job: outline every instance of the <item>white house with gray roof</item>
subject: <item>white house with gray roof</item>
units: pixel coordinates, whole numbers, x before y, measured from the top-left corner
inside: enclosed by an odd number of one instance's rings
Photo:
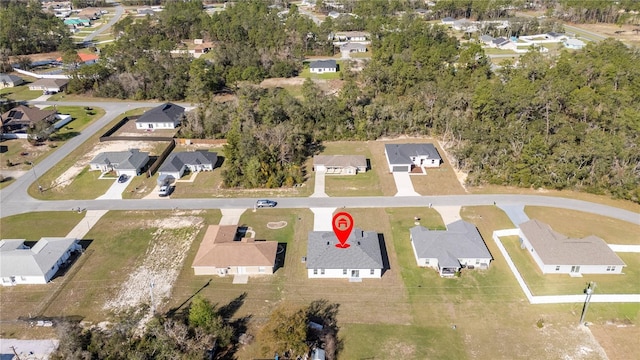
[[[463,267],[471,269],[476,268],[485,269],[489,267],[492,257],[482,237],[474,225],[463,220],[459,220],[448,225],[446,230],[430,230],[422,226],[416,226],[410,229],[410,237],[413,250],[418,266],[435,268],[442,277],[453,276]]]
[[[337,64],[336,60],[319,60],[315,61],[310,62],[310,72],[319,74],[326,73],[333,73],[337,72]]]
[[[164,129],[175,129],[181,122],[184,115],[185,108],[175,104],[168,102],[145,112],[145,113],[136,120],[136,128],[141,130]]]
[[[141,152],[137,149],[132,149],[127,151],[113,152],[104,152],[97,155],[89,164],[91,170],[98,170],[104,172],[115,171],[118,176],[123,174],[131,176],[139,175],[148,162],[149,160],[149,154],[145,152]]]
[[[313,231],[309,232],[307,249],[306,266],[309,278],[340,278],[356,280],[363,278],[381,278],[384,266],[381,247],[377,232],[364,231],[355,227],[346,242],[351,246],[347,248],[337,248],[335,244],[340,244],[333,231]]]
[[[22,284],[45,284],[49,282],[58,271],[68,260],[74,251],[80,251],[81,247],[78,243],[77,239],[71,238],[65,238],[47,237],[39,240],[34,246],[30,248],[24,244],[25,239],[6,239],[0,240],[0,281],[3,286],[10,286]]]
[[[366,172],[368,166],[365,156],[361,155],[316,155],[313,159],[313,171],[322,171],[328,174],[347,175],[354,175],[360,172]]]
[[[389,167],[389,171],[394,172],[410,172],[414,167],[427,168],[439,167],[442,163],[442,159],[433,144],[427,143],[416,143],[412,144],[385,144],[385,153]]]
[[[0,89],[5,88],[14,87],[19,85],[23,83],[24,81],[23,79],[17,76],[10,74],[0,73]]]
[[[604,240],[596,236],[592,235],[579,239],[573,239],[552,230],[550,226],[537,220],[531,220],[519,225],[519,233],[522,247],[531,255],[543,274],[621,274],[625,264],[607,244]]]
[[[212,171],[217,163],[217,153],[204,150],[197,150],[199,151],[185,152],[178,152],[170,154],[159,168],[158,172],[160,176],[166,178],[170,176],[175,179],[180,179],[187,169],[191,172]]]

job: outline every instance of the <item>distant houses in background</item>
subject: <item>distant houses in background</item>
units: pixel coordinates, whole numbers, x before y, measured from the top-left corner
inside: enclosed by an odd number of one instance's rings
[[[160,167],[158,171],[159,176],[158,181],[162,184],[167,181],[171,182],[174,180],[180,179],[187,170],[193,173],[203,171],[211,171],[215,168],[218,158],[216,152],[210,152],[206,150],[197,150],[199,151],[185,152],[178,152],[172,153],[168,156]]]
[[[309,67],[311,73],[317,74],[330,73],[334,73],[338,71],[338,66],[336,60],[318,60],[314,61],[311,61]]]
[[[447,225],[447,230],[429,230],[422,226],[416,226],[410,229],[410,237],[413,250],[418,266],[435,268],[442,277],[454,276],[464,267],[471,269],[477,268],[484,269],[489,267],[492,257],[485,243],[474,224],[461,220]]]
[[[350,279],[350,281],[359,281],[363,278],[381,278],[385,266],[383,261],[381,243],[376,232],[354,228],[347,241],[350,246],[346,248],[337,248],[335,244],[340,244],[333,231],[311,231],[308,236],[306,264],[308,278],[335,278]]]
[[[220,276],[233,275],[264,275],[273,274],[275,267],[278,245],[277,241],[267,241],[244,237],[239,234],[238,225],[210,225],[207,229],[203,239],[193,261],[192,266],[195,275],[216,275]]]
[[[604,240],[596,236],[592,235],[579,239],[570,238],[552,230],[550,226],[538,220],[531,220],[519,225],[519,233],[522,248],[528,251],[543,274],[621,274],[625,264],[607,244]]]
[[[127,151],[113,152],[104,152],[97,155],[89,164],[91,170],[96,170],[106,172],[115,171],[118,176],[122,175],[135,176],[141,174],[142,170],[149,161],[149,153],[141,152],[137,149],[132,149]]]
[[[15,75],[3,73],[0,73],[0,89],[7,88],[9,88],[21,85],[25,81],[20,77]]]
[[[566,48],[570,49],[579,50],[583,49],[586,45],[585,42],[582,41],[578,39],[566,39],[563,43]]]
[[[385,144],[385,154],[387,159],[390,172],[410,172],[415,168],[428,168],[439,167],[442,163],[442,159],[434,145],[429,143],[412,143],[407,144]]]
[[[6,239],[0,240],[0,277],[2,286],[10,286],[24,284],[45,284],[49,282],[61,268],[70,264],[68,262],[73,252],[82,251],[77,239],[71,238],[67,238],[45,237],[40,239],[34,246],[30,248],[24,244],[25,239]]]
[[[147,111],[136,120],[136,128],[142,130],[165,129],[175,129],[181,122],[184,115],[185,108],[175,104],[168,102]]]

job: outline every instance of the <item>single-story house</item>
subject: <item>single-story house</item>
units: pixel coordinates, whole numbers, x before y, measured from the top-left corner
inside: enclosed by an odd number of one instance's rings
[[[334,35],[334,39],[332,40],[349,42],[351,41],[355,42],[360,41],[366,41],[370,37],[370,33],[366,32],[358,31],[346,31],[342,32],[336,32]]]
[[[562,33],[554,32],[549,32],[545,34],[545,37],[549,39],[552,39],[560,41],[561,40],[566,39],[566,34]]]
[[[552,230],[550,226],[537,220],[530,220],[519,225],[521,244],[522,248],[527,250],[531,255],[543,274],[620,274],[626,265],[607,244],[603,239],[593,235],[580,239],[573,239]]]
[[[318,60],[316,61],[312,61],[310,64],[310,72],[313,73],[333,73],[337,72],[337,64],[336,60]]]
[[[42,78],[28,85],[30,90],[39,90],[47,92],[56,93],[63,91],[69,83],[69,79],[60,79]]]
[[[316,155],[313,159],[313,171],[323,171],[329,174],[355,175],[359,172],[366,172],[367,168],[367,162],[365,156],[359,155]]]
[[[89,65],[94,64],[98,61],[99,57],[99,56],[95,54],[85,53],[78,53],[77,60],[78,64]],[[61,62],[63,61],[62,57],[58,57],[55,61]]]
[[[507,50],[513,50],[517,49],[517,44],[503,37],[498,37],[500,38],[496,38],[491,42],[491,46],[497,48]]]
[[[6,239],[0,240],[0,278],[3,286],[9,286],[21,284],[45,284],[49,282],[58,271],[68,260],[74,251],[82,251],[77,239],[71,238],[64,238],[48,237],[46,238],[41,238],[34,246],[30,248],[24,244],[25,239]]]
[[[216,164],[217,160],[217,153],[204,150],[197,150],[199,151],[185,152],[181,152],[171,153],[166,159],[160,167],[158,171],[159,175],[165,175],[173,177],[175,179],[180,179],[187,169],[191,172],[212,171]]]
[[[64,24],[67,25],[71,25],[87,27],[91,26],[91,21],[87,18],[67,18],[65,19],[64,20]]]
[[[28,128],[33,128],[36,124],[44,121],[51,125],[56,119],[57,110],[41,110],[37,108],[33,108],[23,105],[19,105],[4,113],[0,117],[2,125],[2,134],[15,133],[26,133]]]
[[[104,152],[97,155],[90,163],[90,170],[98,170],[104,172],[115,171],[118,176],[125,174],[125,175],[134,176],[139,175],[148,162],[149,160],[149,153],[141,152],[137,149],[132,149],[127,151],[113,152]]]
[[[446,230],[429,230],[422,226],[416,226],[410,229],[410,237],[413,250],[418,266],[435,268],[441,276],[452,276],[463,267],[472,269],[476,267],[484,269],[489,267],[492,257],[482,237],[474,225],[462,220],[458,220],[448,225]]]
[[[583,48],[586,46],[585,42],[582,41],[578,39],[568,39],[563,42],[563,43],[566,48],[579,50]]]
[[[10,74],[0,73],[0,89],[14,87],[19,85],[23,83],[24,81],[23,79],[15,75]]]
[[[365,44],[359,43],[345,43],[340,46],[340,49],[341,53],[345,54],[356,53],[362,53],[367,51],[367,47]]]
[[[347,240],[349,248],[338,248],[339,241],[333,231],[313,231],[309,232],[307,248],[306,265],[309,278],[340,278],[349,279],[372,278],[381,278],[384,267],[381,248],[377,233],[372,231],[365,231],[355,227]]]
[[[136,120],[136,129],[175,129],[180,123],[184,115],[185,108],[169,102],[158,106],[146,112]]]
[[[455,20],[452,25],[452,28],[457,31],[472,32],[477,32],[478,30],[478,23],[465,18],[466,19],[463,19]]]
[[[149,8],[140,8],[142,9],[137,9],[137,12],[138,16],[144,16],[148,15],[150,16],[154,16],[156,12],[153,10]]]
[[[483,35],[479,37],[479,41],[488,46],[492,46],[494,40],[496,39],[489,35]]]
[[[443,25],[452,26],[456,20],[452,17],[446,17],[442,19],[441,20],[441,21]]]
[[[252,238],[238,238],[238,225],[210,225],[207,229],[193,262],[192,266],[195,275],[217,275],[221,276],[246,274],[251,275],[273,274],[278,246],[277,241],[256,240]]]
[[[412,144],[385,144],[385,153],[389,167],[389,171],[394,172],[410,172],[415,167],[438,167],[442,164],[442,159],[433,144],[429,143],[416,143]]]
[[[335,11],[330,11],[328,14],[328,16],[334,19],[337,19],[341,14],[339,12]]]

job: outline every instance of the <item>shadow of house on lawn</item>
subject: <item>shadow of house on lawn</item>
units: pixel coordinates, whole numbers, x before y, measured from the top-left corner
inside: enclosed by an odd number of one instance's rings
[[[378,239],[382,258],[383,266],[381,273],[382,277],[386,271],[390,269],[390,264],[387,250],[385,245],[384,234],[380,233],[378,233]]]
[[[277,270],[285,266],[285,262],[287,246],[287,243],[278,243],[273,273],[275,274]]]
[[[78,263],[78,269],[74,268],[74,264],[76,264],[80,258],[81,259],[83,254],[85,254],[87,250],[93,241],[92,239],[83,239],[78,241],[78,242],[82,249],[79,251],[73,251],[70,256],[63,264],[59,266],[59,269],[50,281],[53,281],[59,278],[64,277],[68,274],[72,277],[82,264]],[[68,281],[68,279],[63,279],[63,281]]]
[[[172,317],[188,303],[198,294],[204,289],[209,286],[212,280],[213,279],[209,279],[203,286],[196,291],[178,306],[170,309],[166,312],[165,316],[168,318]]]

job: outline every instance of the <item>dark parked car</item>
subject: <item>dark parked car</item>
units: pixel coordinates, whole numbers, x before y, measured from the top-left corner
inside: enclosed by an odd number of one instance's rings
[[[265,207],[275,207],[277,204],[277,202],[270,200],[262,199],[264,200],[258,200],[256,204],[256,205],[258,208]]]
[[[123,175],[120,175],[118,179],[118,183],[125,183],[128,179],[129,177],[125,174],[121,174]]]

